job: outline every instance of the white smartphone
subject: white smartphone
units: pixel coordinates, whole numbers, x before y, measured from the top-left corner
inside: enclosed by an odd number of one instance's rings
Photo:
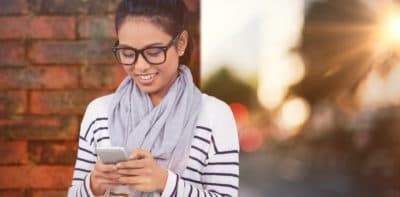
[[[98,157],[103,163],[108,164],[114,164],[119,162],[128,160],[128,156],[124,148],[122,147],[97,147],[96,150]]]

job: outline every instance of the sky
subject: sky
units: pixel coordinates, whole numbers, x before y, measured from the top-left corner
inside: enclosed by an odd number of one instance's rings
[[[202,0],[201,27],[201,33],[202,37],[201,42],[202,49],[201,53],[202,71],[202,76],[206,79],[222,66],[228,65],[244,80],[254,77],[267,62],[281,64],[282,56],[285,56],[288,49],[294,46],[298,40],[303,20],[304,0],[230,0],[229,2],[221,0]]]
[[[290,49],[294,48],[299,43],[304,17],[305,0],[230,0],[229,2],[221,0],[203,0],[201,6],[201,74],[203,84],[214,73],[223,66],[228,65],[228,68],[233,71],[235,75],[244,82],[252,86],[255,80],[258,85],[257,89],[259,100],[263,106],[272,109],[278,106],[286,95],[289,86],[301,80],[304,75],[304,66],[300,57],[296,54],[290,53]]]

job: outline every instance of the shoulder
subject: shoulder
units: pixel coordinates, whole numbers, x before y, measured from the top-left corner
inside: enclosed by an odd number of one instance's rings
[[[228,116],[232,115],[232,112],[228,104],[227,104],[223,101],[217,98],[203,93],[202,96],[202,111],[201,113],[206,115],[209,117],[213,117],[221,115],[228,115]]]
[[[112,98],[114,94],[109,94],[107,95],[106,95],[96,98],[89,103],[88,108],[93,107],[99,107],[108,106],[111,101]]]
[[[238,150],[238,133],[235,120],[231,109],[228,104],[221,100],[215,97],[206,94],[202,94],[202,111],[200,114],[200,121],[203,121],[204,125],[205,125],[211,129],[214,140],[215,145],[218,146],[219,150]]]
[[[95,99],[90,102],[87,107],[80,125],[80,136],[84,138],[85,140],[89,138],[93,135],[92,130],[99,127],[106,127],[107,125],[108,117],[108,107],[110,103],[113,96],[113,94],[109,94],[109,95],[102,96]]]
[[[82,123],[83,127],[85,125],[87,125],[94,120],[100,118],[106,118],[108,115],[108,109],[112,99],[113,95],[114,94],[110,94],[108,95],[102,96],[95,99],[90,102],[87,107],[83,117]]]
[[[87,113],[91,114],[94,113],[101,113],[99,114],[107,113],[108,107],[109,106],[111,101],[114,94],[107,94],[109,95],[102,96],[95,99],[90,102],[87,107],[86,112]]]

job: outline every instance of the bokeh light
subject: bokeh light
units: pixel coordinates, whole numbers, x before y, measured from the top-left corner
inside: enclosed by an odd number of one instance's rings
[[[245,105],[241,103],[236,103],[237,102],[233,103],[229,103],[231,104],[229,105],[232,111],[238,128],[242,128],[247,122],[249,118],[249,114],[248,109]]]
[[[277,122],[279,126],[283,131],[287,133],[287,134],[282,137],[289,137],[297,134],[293,131],[297,131],[308,119],[310,115],[310,107],[308,103],[302,98],[297,97],[295,98],[290,99],[284,103],[278,113]]]
[[[387,17],[384,28],[385,36],[388,41],[400,42],[400,14],[396,13],[394,14],[392,13]]]
[[[372,71],[368,76],[364,83],[364,85],[359,94],[360,98],[360,102],[362,106],[367,107],[386,107],[392,105],[396,105],[400,104],[400,86],[398,85],[398,81],[400,74],[400,67],[397,63],[395,67],[394,65],[384,76],[377,71]]]
[[[248,128],[244,128],[239,131],[239,141],[241,150],[245,152],[252,152],[256,151],[262,146],[263,142],[264,141],[263,136],[260,130],[256,128],[250,127]]]
[[[288,90],[280,85],[274,85],[273,83],[261,82],[261,83],[258,88],[258,98],[261,104],[265,107],[270,110],[272,110],[278,107],[279,106],[286,95]]]

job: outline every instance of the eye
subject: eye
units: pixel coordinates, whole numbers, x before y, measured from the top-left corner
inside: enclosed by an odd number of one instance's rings
[[[156,57],[162,55],[163,51],[161,48],[149,48],[144,51],[144,52],[146,56],[151,57]]]
[[[120,49],[120,54],[125,57],[129,57],[130,58],[135,56],[135,51],[134,51],[130,49]]]

